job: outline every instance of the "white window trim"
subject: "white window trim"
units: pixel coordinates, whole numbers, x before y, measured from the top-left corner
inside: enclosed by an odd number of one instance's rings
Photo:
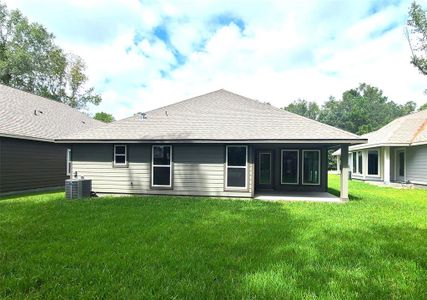
[[[367,152],[367,160],[366,158],[367,163],[366,172],[366,176],[371,177],[380,177],[381,171],[381,153],[379,149],[377,148],[375,149],[369,149],[365,152]],[[378,173],[376,174],[369,174],[369,152],[377,152],[378,160],[378,168],[377,166]]]
[[[302,150],[302,185],[320,185],[322,173],[321,170],[321,151],[317,149],[304,149],[306,150]],[[313,152],[315,151],[319,153],[318,171],[319,169],[318,183],[305,183],[304,180],[304,153],[307,152]]]
[[[269,174],[269,183],[265,183],[261,184],[259,181],[260,177],[260,170],[258,170],[258,184],[261,185],[271,185],[272,183],[273,176],[272,175],[272,152],[270,151],[260,151],[262,152],[258,152],[258,163],[259,167],[261,165],[260,160],[261,155],[264,154],[268,154],[269,158],[269,167],[270,165]]]
[[[299,150],[297,149],[281,149],[281,171],[280,175],[281,179],[281,184],[284,185],[298,185],[299,183],[299,173],[300,165]],[[285,152],[297,152],[297,178],[296,182],[291,183],[289,182],[283,182],[283,153]]]
[[[225,188],[228,190],[246,190],[248,187],[248,146],[246,145],[226,145],[226,151],[225,172]],[[239,148],[243,147],[245,148],[246,158],[245,166],[228,166],[228,148],[239,147]],[[245,170],[245,186],[243,187],[228,186],[228,168],[246,169]]]
[[[127,166],[128,161],[127,158],[127,145],[121,144],[116,144],[118,145],[114,145],[113,161],[113,165],[116,166]],[[116,148],[118,147],[124,147],[125,151],[125,153],[123,154],[117,154],[116,152]],[[124,156],[125,158],[125,162],[123,163],[116,163],[116,157],[120,157],[118,156]]]
[[[357,170],[356,174],[361,175],[363,175],[363,151],[357,151],[356,154],[356,162],[357,160],[356,167],[356,172]],[[362,158],[362,172],[360,172],[360,170],[359,165],[360,167],[359,161],[359,157],[361,156]],[[360,152],[360,156],[359,155]]]
[[[152,145],[151,165],[151,186],[153,187],[166,188],[171,188],[172,186],[172,160],[173,152],[172,145]],[[154,162],[154,148],[156,147],[169,147],[170,149],[170,160],[168,165],[155,165]],[[154,184],[154,169],[155,167],[166,168],[170,168],[169,185],[159,185]]]
[[[71,175],[71,168],[72,170],[71,161],[72,161],[71,158],[71,149],[69,148],[67,148],[66,155],[66,175],[69,176]]]

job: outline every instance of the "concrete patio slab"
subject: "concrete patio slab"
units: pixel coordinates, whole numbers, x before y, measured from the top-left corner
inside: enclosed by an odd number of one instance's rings
[[[325,192],[289,192],[283,193],[277,192],[270,192],[260,193],[262,192],[255,194],[254,199],[258,200],[267,201],[296,201],[317,202],[340,203],[347,202],[342,200],[338,197],[329,193]]]

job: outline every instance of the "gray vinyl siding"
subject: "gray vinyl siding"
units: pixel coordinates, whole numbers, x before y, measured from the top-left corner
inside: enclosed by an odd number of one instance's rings
[[[253,193],[253,186],[252,182],[253,168],[251,161],[252,157],[248,157],[250,161],[248,168],[248,189],[244,191],[225,191],[225,169],[224,165],[225,159],[225,145],[193,145],[178,144],[172,145],[173,156],[172,173],[172,188],[168,189],[151,188],[151,145],[143,144],[131,144],[127,145],[128,157],[128,167],[113,167],[112,161],[113,155],[113,145],[103,144],[74,144],[72,150],[72,171],[93,181],[93,191],[100,193],[118,193],[182,195],[218,196],[241,197],[251,197]]]
[[[7,138],[2,137],[0,140],[0,194],[5,193],[16,192],[28,190],[63,186],[66,178],[66,146],[52,143],[19,139]]]
[[[406,147],[406,164],[407,162],[406,170],[407,174],[406,178],[411,182],[423,184],[427,184],[427,145],[423,145],[419,146]]]

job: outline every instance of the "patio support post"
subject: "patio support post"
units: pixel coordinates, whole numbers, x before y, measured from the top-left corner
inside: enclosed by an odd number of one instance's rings
[[[348,188],[349,168],[349,161],[348,156],[349,146],[347,145],[341,145],[341,164],[340,185],[340,196],[341,200],[347,201],[348,199]]]
[[[390,148],[391,147],[387,146],[385,147],[384,148],[384,165],[383,163],[384,169],[384,184],[390,184]]]

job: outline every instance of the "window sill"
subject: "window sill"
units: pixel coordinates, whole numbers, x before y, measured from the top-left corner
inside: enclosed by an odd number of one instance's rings
[[[223,191],[228,192],[249,192],[249,188],[237,188],[227,187],[223,189],[225,190]]]
[[[171,186],[150,186],[150,189],[153,190],[173,190],[173,187]]]
[[[127,164],[123,165],[119,165],[113,164],[113,168],[127,168],[130,166]]]

